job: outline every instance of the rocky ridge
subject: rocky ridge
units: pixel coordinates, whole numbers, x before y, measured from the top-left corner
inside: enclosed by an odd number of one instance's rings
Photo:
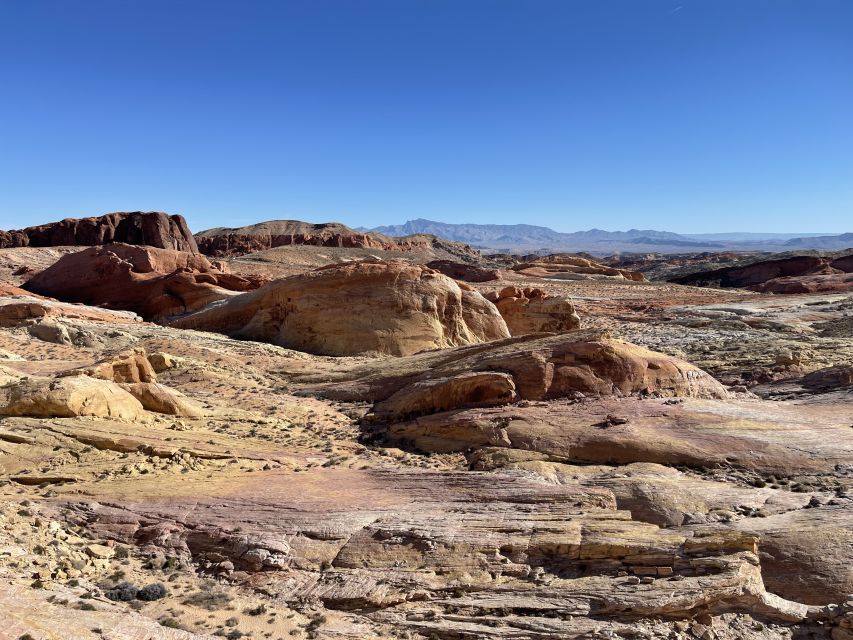
[[[196,243],[183,217],[159,212],[137,212],[114,212],[102,216],[76,219],[70,218],[58,222],[10,231],[0,231],[0,248],[17,247],[44,247],[81,245],[85,246],[121,243],[152,246],[157,248],[198,253]]]
[[[325,247],[372,249],[387,251],[429,251],[437,248],[467,259],[476,259],[480,254],[465,244],[444,240],[432,235],[418,234],[399,237],[391,237],[376,233],[356,231],[338,223],[312,224],[294,220],[276,220],[238,228],[216,228],[199,232],[195,238],[201,252],[210,256],[220,257],[244,255],[283,246],[302,245]]]

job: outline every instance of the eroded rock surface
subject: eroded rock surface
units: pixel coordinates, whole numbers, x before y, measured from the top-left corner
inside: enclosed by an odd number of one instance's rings
[[[7,398],[0,408],[0,414],[13,416],[52,417],[77,417],[84,416],[113,417],[128,420],[141,420],[144,414],[142,404],[122,387],[108,381],[95,379],[80,375],[55,379],[28,379],[17,383],[5,390]]]
[[[490,293],[485,296],[495,304],[506,322],[512,336],[543,332],[558,333],[574,330],[580,328],[580,319],[570,298],[553,296],[539,288],[505,287],[499,291]]]
[[[198,252],[196,243],[183,217],[159,212],[117,212],[101,216],[77,219],[69,218],[61,221],[8,232],[0,231],[0,248],[13,247],[44,247],[82,245],[86,246],[119,243],[150,246],[164,249],[194,253]]]
[[[646,280],[641,273],[607,266],[589,259],[578,256],[561,254],[555,254],[547,256],[534,256],[514,266],[513,270],[527,277],[573,280],[604,278],[642,282]]]
[[[481,267],[474,265],[446,260],[435,260],[427,263],[426,266],[442,273],[454,279],[470,282],[489,282],[499,280],[503,277],[498,269],[494,269]]]
[[[276,281],[253,292],[236,297],[173,322],[175,327],[219,332],[235,337],[257,340],[313,353],[329,355],[377,354],[401,356],[425,350],[477,343],[509,336],[506,325],[494,306],[476,292],[431,269],[398,262],[370,261],[322,268],[302,275]]]
[[[294,220],[277,220],[236,228],[214,228],[197,233],[195,237],[202,254],[219,257],[243,255],[279,247],[304,245],[322,247],[373,249],[387,251],[431,251],[437,249],[466,258],[474,258],[479,255],[474,249],[462,243],[449,241],[427,234],[422,234],[399,237],[392,237],[372,232],[359,232],[337,223],[312,224]]]
[[[245,291],[255,288],[259,282],[215,270],[205,257],[192,253],[119,244],[91,248],[64,256],[53,265],[27,281],[24,286],[29,291],[42,295],[54,297],[66,302],[74,302],[132,311],[149,320],[160,320],[199,309],[215,301],[229,297],[233,291]]]
[[[759,260],[743,266],[726,267],[708,271],[702,271],[675,278],[673,282],[703,286],[741,287],[760,292],[784,294],[800,294],[822,292],[841,292],[853,290],[853,256],[835,254],[835,256],[807,255]]]

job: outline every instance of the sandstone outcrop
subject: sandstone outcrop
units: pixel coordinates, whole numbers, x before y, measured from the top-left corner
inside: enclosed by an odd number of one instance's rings
[[[506,325],[495,307],[474,290],[430,269],[397,261],[366,261],[321,268],[302,275],[286,278],[174,321],[174,327],[220,332],[230,336],[267,342],[306,352],[329,355],[382,354],[401,356],[425,350],[477,343],[509,336]]]
[[[197,254],[123,244],[113,244],[88,249],[64,256],[52,266],[36,275],[24,284],[24,288],[35,293],[53,297],[66,301],[132,311],[149,320],[159,320],[199,309],[214,301],[229,297],[236,291],[247,291],[257,286],[258,282],[214,270],[206,258]]]
[[[216,228],[199,232],[195,237],[200,251],[207,255],[218,257],[243,255],[284,246],[299,245],[346,248],[357,248],[408,252],[442,249],[453,255],[474,258],[479,257],[478,252],[465,244],[444,240],[435,236],[422,234],[395,238],[376,233],[356,231],[338,223],[313,224],[294,220],[279,220],[261,223],[240,228]]]
[[[83,375],[119,383],[157,383],[156,373],[148,359],[144,349],[138,348],[116,354],[103,359],[91,366],[68,371],[65,375]]]
[[[853,291],[853,273],[829,273],[803,276],[783,277],[775,278],[763,283],[748,287],[752,290],[766,293],[787,294],[796,294],[844,292]]]
[[[201,405],[179,392],[164,385],[153,382],[132,382],[119,385],[140,402],[145,410],[157,413],[172,415],[180,417],[200,417],[204,415],[204,411]]]
[[[426,263],[426,266],[454,279],[469,282],[487,282],[503,279],[499,270],[479,266],[475,265],[447,260],[434,260]]]
[[[21,247],[26,246],[39,247],[83,245],[87,246],[120,243],[149,246],[171,250],[198,253],[196,243],[183,217],[159,212],[137,212],[114,212],[103,216],[77,219],[65,219],[58,222],[26,228],[18,231],[0,232],[0,247]]]
[[[374,415],[386,419],[400,419],[452,409],[509,404],[517,399],[515,384],[511,375],[505,373],[485,371],[465,373],[445,378],[436,378],[415,382],[392,395],[374,407]]]
[[[16,291],[5,294],[0,293],[0,327],[12,327],[49,322],[54,322],[60,319],[75,319],[116,324],[134,323],[141,319],[133,313],[108,310],[65,303],[39,296],[25,290],[16,288]]]
[[[487,293],[486,298],[495,304],[506,322],[511,334],[515,336],[533,333],[559,333],[580,328],[580,319],[570,298],[550,295],[540,288],[505,287],[503,290]]]
[[[670,279],[675,283],[700,286],[738,287],[766,293],[795,294],[820,292],[849,291],[853,289],[853,255],[836,255],[805,255],[759,260],[746,265],[728,267],[707,271],[702,271]]]
[[[505,372],[512,376],[519,400],[541,400],[581,397],[585,395],[601,396],[643,394],[705,398],[726,398],[728,394],[722,385],[704,371],[682,360],[613,338],[597,331],[577,331],[554,336],[530,335],[489,343],[414,355],[397,363],[368,364],[353,370],[336,382],[310,386],[311,392],[338,399],[382,401],[414,384],[436,379],[453,379],[461,373],[492,371]]]
[[[33,378],[21,381],[4,390],[8,396],[5,404],[0,407],[0,414],[9,416],[56,417],[64,418],[84,416],[107,417],[129,420],[141,420],[144,416],[143,406],[139,401],[117,384],[81,375],[54,379],[42,378]]]
[[[823,416],[807,406],[780,412],[744,403],[734,405],[736,412],[732,415],[732,401],[722,403],[689,401],[679,405],[667,405],[661,400],[622,399],[618,400],[601,398],[578,403],[518,404],[501,407],[458,410],[421,416],[409,421],[372,425],[370,433],[426,451],[462,451],[485,447],[504,447],[541,453],[554,460],[596,464],[623,465],[640,462],[711,469],[721,467],[746,470],[760,478],[778,474],[783,476],[835,473],[837,464],[842,471],[853,450],[853,436],[850,432],[849,417],[840,412]],[[613,424],[606,419],[610,415],[620,415],[628,420],[623,424]]]
[[[529,277],[536,277],[552,279],[573,280],[604,278],[642,282],[646,281],[644,275],[639,272],[613,268],[583,257],[563,254],[556,254],[547,256],[531,256],[521,263],[514,266],[513,270],[522,275]]]
[[[67,518],[108,539],[195,560],[206,567],[239,573],[256,572],[276,588],[277,599],[295,603],[310,598],[330,609],[359,610],[374,621],[442,637],[502,638],[593,637],[594,629],[629,629],[615,625],[627,617],[637,619],[720,615],[733,608],[779,623],[803,622],[811,613],[808,607],[765,592],[755,536],[744,532],[667,530],[632,520],[629,513],[617,509],[610,491],[575,485],[545,485],[522,473],[320,471],[298,474],[267,473],[261,490],[255,482],[228,488],[216,483],[178,487],[167,501],[146,499],[124,482],[89,495],[86,503],[68,501]],[[328,492],[327,487],[348,487],[346,498]],[[323,522],[316,522],[316,510],[323,510]],[[591,616],[596,627],[585,624]]]

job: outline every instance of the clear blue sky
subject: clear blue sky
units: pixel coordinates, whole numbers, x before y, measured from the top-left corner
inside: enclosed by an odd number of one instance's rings
[[[746,231],[844,232],[853,230],[853,0],[264,0],[137,0],[6,0],[0,12],[0,228],[14,228],[61,218],[125,210],[162,210],[185,214],[194,230],[286,217],[371,226],[422,217],[446,221],[544,224],[559,230],[653,228],[685,232]]]

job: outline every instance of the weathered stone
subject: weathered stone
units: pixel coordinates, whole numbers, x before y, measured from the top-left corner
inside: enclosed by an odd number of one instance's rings
[[[21,381],[5,389],[8,399],[5,406],[0,407],[0,414],[12,416],[57,417],[96,416],[137,420],[142,418],[144,414],[143,408],[139,401],[119,386],[111,382],[95,379],[82,375],[55,379],[33,378]]]
[[[329,355],[375,354],[408,355],[418,351],[483,342],[509,336],[506,325],[495,308],[479,294],[432,270],[396,261],[370,261],[320,268],[305,274],[276,281],[259,289],[174,321],[172,325],[180,328],[217,331],[231,336],[269,342],[297,350]]]

